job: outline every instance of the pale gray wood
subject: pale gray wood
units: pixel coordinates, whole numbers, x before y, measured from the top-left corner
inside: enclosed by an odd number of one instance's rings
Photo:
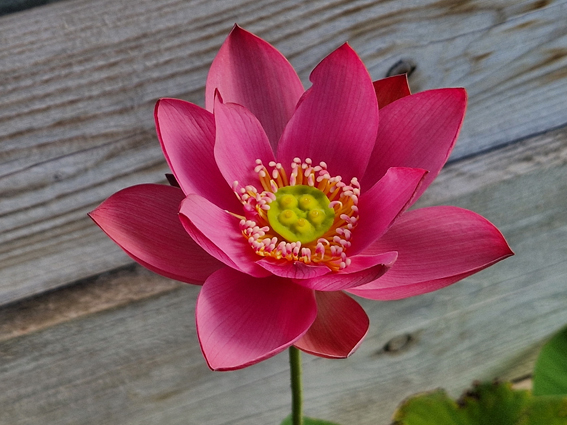
[[[441,291],[404,300],[389,302],[360,301],[371,318],[371,330],[359,350],[348,360],[327,360],[304,355],[306,414],[334,420],[342,424],[387,425],[396,405],[409,394],[442,386],[456,395],[475,379],[518,378],[530,373],[537,350],[543,341],[567,322],[567,214],[567,128],[448,166],[418,205],[449,204],[473,209],[493,221],[505,234],[517,255]],[[57,425],[180,425],[193,424],[222,425],[277,424],[289,411],[288,368],[285,353],[242,371],[221,373],[209,372],[202,358],[195,333],[193,313],[198,287],[177,284],[135,267],[107,275],[0,310],[0,422],[12,425],[46,423]],[[463,188],[453,196],[451,187]]]
[[[454,158],[462,157],[567,123],[565,71],[567,1],[520,1],[514,0],[454,2],[448,1],[301,1],[291,0],[260,2],[237,0],[225,2],[166,0],[155,1],[73,0],[54,4],[0,18],[0,304],[11,302],[130,262],[87,218],[84,214],[118,189],[138,183],[161,181],[166,168],[153,131],[152,105],[159,96],[176,96],[202,104],[204,79],[211,60],[235,21],[273,43],[287,55],[307,85],[309,72],[321,58],[347,39],[360,54],[374,78],[382,77],[403,58],[418,66],[410,78],[414,91],[443,86],[465,86],[470,92],[470,108]]]

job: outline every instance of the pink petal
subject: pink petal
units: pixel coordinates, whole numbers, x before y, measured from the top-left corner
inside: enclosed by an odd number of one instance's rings
[[[88,215],[96,222],[96,224],[133,259],[147,268],[166,277],[189,283],[202,283],[213,272],[223,267],[221,263],[209,255],[195,243],[185,231],[178,218],[178,208],[184,196],[180,189],[163,185],[144,184],[123,189],[110,197]]]
[[[380,109],[397,100],[403,97],[411,95],[410,89],[408,83],[406,74],[393,76],[372,82],[373,84]]]
[[[350,356],[358,347],[367,333],[369,326],[369,319],[360,305],[347,295],[341,292],[316,292],[317,308],[317,318],[306,334],[294,344],[298,348],[308,353],[322,357],[331,358],[345,358]]]
[[[308,265],[298,261],[262,259],[262,260],[257,261],[257,264],[269,271],[273,274],[277,276],[294,279],[307,279],[328,274],[331,270],[325,266],[320,266]]]
[[[213,115],[209,112],[195,105],[185,101],[174,99],[162,99],[157,102],[154,113],[157,132],[165,157],[177,181],[185,194],[195,193],[205,197],[223,208],[232,210],[240,205],[230,186],[226,183],[219,170],[215,161],[213,153],[215,137],[215,125]]]
[[[358,255],[348,256],[351,262],[349,266],[336,273],[343,274],[351,274],[359,272],[378,265],[385,265],[389,267],[393,265],[396,260],[398,255],[396,251],[389,252],[384,252],[379,254],[367,255]]]
[[[459,281],[481,270],[468,271],[469,272],[445,278],[400,286],[379,288],[367,290],[362,290],[358,291],[359,287],[348,291],[349,292],[361,297],[376,300],[385,301],[402,299],[427,293],[435,291],[443,288]],[[487,267],[493,264],[489,264]]]
[[[350,258],[352,263],[344,269],[337,272],[327,274],[322,276],[301,279],[295,279],[294,282],[302,286],[319,291],[339,291],[364,285],[379,278],[393,265],[397,257],[397,252],[387,252],[381,254],[369,256],[355,256]]]
[[[232,186],[235,181],[239,182],[241,186],[252,185],[256,187],[261,191],[258,174],[254,171],[257,159],[261,160],[266,166],[275,159],[267,137],[258,120],[252,113],[242,106],[232,103],[222,103],[221,99],[217,97],[214,113],[216,128],[216,140],[214,150],[215,159],[228,185]]]
[[[270,273],[255,263],[260,258],[255,254],[240,230],[239,223],[240,219],[221,209],[206,199],[197,195],[189,195],[181,202],[180,213],[181,222],[189,235],[208,253],[230,267],[234,268],[255,277],[267,277]]]
[[[384,234],[400,214],[408,208],[427,172],[421,169],[405,168],[389,168],[385,175],[371,188],[362,194],[358,205],[359,213],[358,225],[353,231],[352,245],[349,249],[349,254],[358,254]]]
[[[331,176],[340,175],[345,183],[349,183],[352,177],[362,177],[375,143],[378,126],[378,107],[376,97],[369,74],[358,56],[346,43],[325,58],[313,71],[310,78],[313,84],[301,101],[295,113],[286,127],[278,148],[278,160],[286,167],[296,157],[303,159],[310,158],[317,164],[322,161],[327,162]]]
[[[206,84],[206,106],[209,111],[213,110],[215,90],[220,92],[225,102],[237,103],[247,108],[259,119],[269,139],[274,151],[285,126],[294,112],[296,104],[304,91],[300,80],[292,66],[281,53],[268,43],[263,40],[239,27],[235,26],[218,53],[210,68]]]
[[[278,353],[290,346],[307,331],[316,318],[317,308],[313,291],[293,284],[288,280],[273,276],[260,279],[253,278],[226,267],[211,275],[205,283],[198,297],[196,310],[197,330],[203,353],[210,368],[214,370],[230,370],[242,368],[257,363]]]
[[[398,259],[389,271],[382,277],[368,284],[348,291],[356,295],[373,299],[398,299],[421,294],[442,288],[458,281],[506,258],[513,254],[499,230],[487,220],[474,212],[455,207],[443,206],[419,209],[407,212],[399,218],[385,235],[365,251],[365,255],[394,250],[398,250]]]
[[[467,100],[467,96],[464,88],[431,90],[404,97],[379,110],[381,119],[376,144],[370,160],[368,169],[362,181],[363,190],[370,187],[383,176],[390,167],[403,167],[420,168],[430,171],[417,193],[414,202],[425,190],[438,174],[448,158],[456,141],[464,116]]]

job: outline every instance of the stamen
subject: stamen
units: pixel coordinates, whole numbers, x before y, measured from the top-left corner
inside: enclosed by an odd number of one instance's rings
[[[336,205],[337,206],[339,207],[338,209],[340,210],[343,206],[342,202],[338,201],[332,201],[331,203],[330,201],[329,207],[334,209]]]
[[[232,214],[240,219],[239,228],[251,247],[257,255],[269,257],[281,261],[298,261],[308,264],[324,264],[332,270],[337,271],[349,266],[352,261],[346,256],[353,236],[352,230],[357,226],[359,211],[357,204],[360,194],[360,183],[353,177],[348,185],[342,181],[341,176],[331,176],[324,161],[315,166],[311,158],[307,158],[303,161],[295,157],[290,165],[291,172],[289,179],[282,164],[270,160],[267,168],[260,159],[255,160],[254,171],[258,176],[261,192],[253,185],[241,187],[237,180],[230,187],[243,205],[244,217]],[[335,217],[331,225],[322,236],[311,242],[308,236],[305,243],[290,239],[286,240],[273,228],[268,217],[271,211],[270,204],[278,199],[276,195],[281,188],[294,186],[322,192],[328,200],[325,208],[334,211]],[[301,217],[297,228],[306,236],[309,226],[317,226],[323,219],[320,210],[314,210],[310,213],[310,225]]]
[[[270,187],[272,191],[273,192],[277,192],[277,191],[279,188],[275,181],[274,180],[270,180]]]

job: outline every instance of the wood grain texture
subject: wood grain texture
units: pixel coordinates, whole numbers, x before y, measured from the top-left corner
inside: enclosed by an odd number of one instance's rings
[[[60,0],[0,0],[0,16],[21,11],[54,2]]]
[[[340,361],[304,356],[306,414],[348,424],[387,425],[397,403],[412,393],[444,386],[455,396],[475,379],[515,379],[528,375],[540,344],[567,322],[567,244],[567,198],[567,128],[448,165],[417,206],[448,204],[472,208],[501,227],[517,255],[441,291],[400,301],[382,302],[360,301],[371,318],[371,330],[359,350],[348,360]],[[198,347],[193,316],[198,287],[177,284],[133,266],[39,297],[0,309],[0,423],[15,425],[46,423],[57,425],[123,424],[128,425],[182,425],[191,424],[224,425],[275,424],[289,413],[288,367],[286,353],[239,372],[214,373],[208,370]]]
[[[466,86],[470,95],[470,108],[454,158],[462,157],[567,123],[566,94],[567,0],[420,1],[303,1],[293,0],[263,1],[235,0],[223,2],[167,0],[116,1],[112,0],[69,0],[0,18],[0,253],[0,305],[129,263],[128,259],[84,215],[112,193],[135,183],[162,181],[166,167],[153,130],[152,107],[160,96],[178,97],[202,104],[204,81],[209,64],[235,21],[273,43],[291,60],[306,85],[310,71],[320,59],[346,40],[359,52],[374,78],[384,77],[391,68],[416,67],[410,78],[414,91],[443,86]]]

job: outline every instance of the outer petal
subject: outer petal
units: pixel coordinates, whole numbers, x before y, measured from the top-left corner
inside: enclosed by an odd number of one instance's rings
[[[395,220],[410,204],[425,177],[427,172],[421,169],[405,168],[389,168],[386,173],[372,188],[361,195],[358,207],[359,211],[359,222],[353,233],[352,245],[349,249],[349,254],[358,254],[384,234]]]
[[[345,358],[351,355],[358,347],[367,333],[369,326],[369,319],[360,305],[347,295],[341,292],[316,292],[317,306],[317,318],[306,334],[294,344],[298,348],[310,354],[328,358]]]
[[[278,160],[286,167],[296,156],[301,159],[310,158],[317,164],[322,161],[327,162],[330,175],[340,175],[347,184],[352,177],[362,178],[375,143],[378,126],[378,107],[374,90],[369,74],[358,56],[346,43],[325,58],[313,71],[310,78],[313,84],[301,101],[295,113],[286,127],[278,148]]]
[[[157,102],[154,112],[157,133],[166,159],[179,185],[186,194],[195,193],[205,197],[220,207],[232,210],[240,205],[230,187],[226,183],[217,166],[213,153],[215,138],[215,125],[213,115],[209,112],[195,105],[185,101],[174,99],[162,99]]]
[[[404,97],[380,110],[381,120],[375,148],[370,159],[370,164],[362,181],[363,190],[370,187],[383,176],[390,167],[402,167],[420,168],[430,171],[415,197],[414,201],[421,195],[437,175],[447,160],[457,138],[463,120],[466,107],[467,97],[465,90],[460,88],[431,90]]]
[[[426,208],[410,211],[401,216],[384,236],[365,251],[366,255],[396,249],[399,255],[397,261],[384,276],[365,285],[348,291],[354,294],[367,298],[382,300],[398,299],[421,294],[445,287],[479,271],[513,254],[499,230],[483,217],[473,212],[455,207],[442,206]]]
[[[408,96],[411,94],[406,74],[400,74],[372,82],[373,84],[380,109],[397,100],[403,97]]]
[[[445,278],[400,286],[379,288],[357,292],[357,288],[347,291],[357,295],[366,298],[385,301],[402,299],[435,291],[441,289],[467,277],[475,273],[480,270],[477,270]]]
[[[364,285],[378,278],[388,271],[397,259],[397,252],[387,252],[381,254],[369,256],[356,256],[351,258],[352,262],[349,266],[344,269],[337,272],[311,278],[297,279],[293,279],[296,284],[319,291],[339,291]]]
[[[227,212],[222,210],[206,199],[197,195],[188,195],[181,204],[180,211],[181,222],[189,235],[207,252],[230,267],[234,268],[255,277],[264,277],[271,274],[254,262],[258,259],[243,236],[239,227],[239,219]]]
[[[244,106],[258,118],[264,128],[274,150],[286,124],[294,112],[296,104],[304,91],[300,80],[293,68],[281,53],[265,41],[235,25],[210,67],[206,85],[206,107],[211,112],[214,104],[215,90],[219,90],[225,102],[237,103]]]
[[[255,279],[231,269],[225,268],[211,275],[203,287],[198,297],[196,310],[197,330],[203,353],[210,368],[214,370],[229,370],[243,368],[275,355],[290,346],[307,331],[316,318],[317,308],[313,291],[293,284],[287,280],[273,276],[261,279]]]
[[[258,175],[254,170],[257,165],[255,161],[259,159],[266,165],[275,159],[267,137],[260,123],[254,115],[244,107],[237,104],[224,104],[221,99],[217,97],[214,114],[216,125],[216,140],[214,150],[215,159],[228,185],[232,186],[234,181],[238,181],[242,187],[249,185],[257,187],[259,183]]]
[[[259,265],[277,276],[295,279],[308,279],[314,277],[325,275],[331,271],[327,266],[318,266],[308,265],[298,261],[276,260],[271,260],[267,258],[257,261]]]
[[[189,283],[202,283],[213,272],[223,267],[221,263],[206,253],[185,231],[178,218],[178,208],[184,196],[180,189],[161,185],[145,184],[126,188],[114,194],[93,211],[89,215],[111,239],[115,241],[130,257],[147,268],[166,277]]]

